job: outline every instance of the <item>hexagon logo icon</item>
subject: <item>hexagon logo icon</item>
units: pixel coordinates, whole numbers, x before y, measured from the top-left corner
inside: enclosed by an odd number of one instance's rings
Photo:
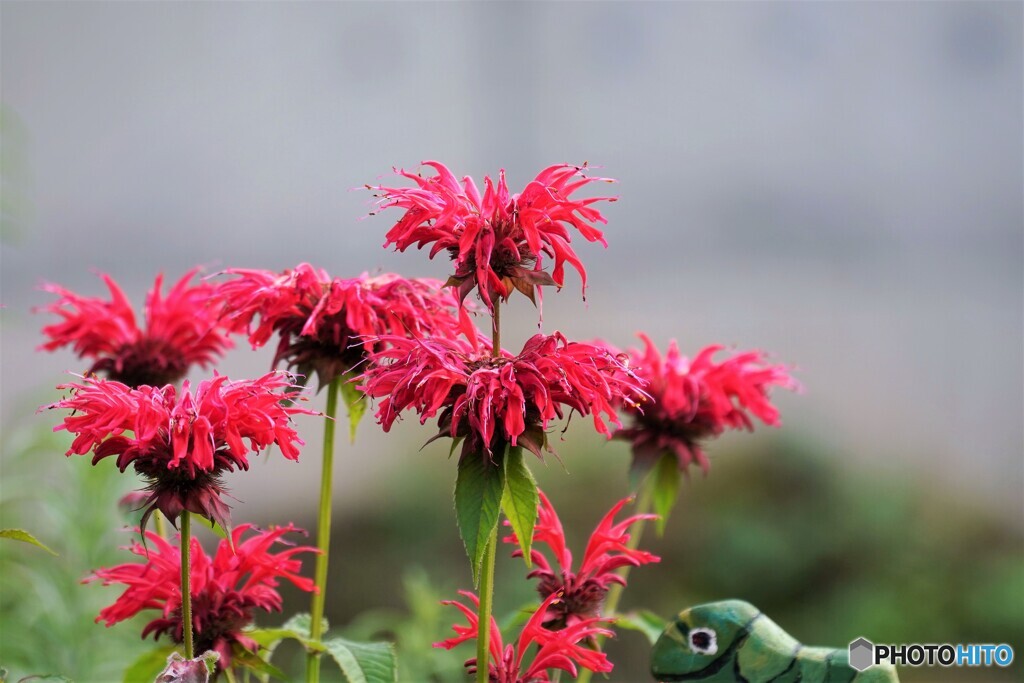
[[[861,637],[849,643],[849,665],[860,673],[870,667],[874,664],[874,660],[873,651],[874,647],[873,643],[862,637]]]

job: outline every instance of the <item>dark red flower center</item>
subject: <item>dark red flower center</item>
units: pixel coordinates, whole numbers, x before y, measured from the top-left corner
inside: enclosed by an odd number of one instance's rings
[[[334,314],[323,316],[313,334],[303,335],[302,330],[308,318],[304,315],[286,318],[277,328],[282,337],[274,359],[275,367],[283,360],[307,381],[311,373],[316,373],[320,387],[326,386],[334,379],[357,367],[366,357],[365,347],[346,321],[346,314],[344,310]]]
[[[92,366],[90,373],[103,374],[110,379],[117,381],[134,388],[145,385],[159,387],[181,380],[188,371],[188,363],[181,351],[172,344],[162,339],[144,337],[135,342],[123,345],[114,356],[101,359]]]
[[[214,452],[214,468],[210,471],[191,471],[185,464],[171,468],[169,463],[173,456],[169,446],[159,451],[147,453],[130,449],[120,452],[115,450],[118,444],[117,439],[110,439],[96,451],[93,463],[111,455],[118,454],[117,465],[122,472],[131,464],[147,483],[148,496],[140,507],[145,508],[140,525],[144,531],[148,520],[153,511],[159,510],[174,524],[182,511],[186,510],[218,524],[225,528],[229,527],[229,506],[221,500],[226,491],[220,477],[223,472],[249,468],[247,461],[232,456],[227,450],[222,448]]]
[[[252,611],[253,605],[242,594],[235,591],[221,592],[205,591],[193,596],[192,605],[194,648],[197,653],[209,650],[223,651],[222,645],[237,640],[238,635],[253,621]],[[144,639],[149,633],[154,633],[156,637],[165,634],[179,644],[184,641],[182,616],[179,608],[166,617],[153,620],[145,628],[143,632]]]
[[[691,446],[695,445],[701,440],[714,435],[714,425],[710,423],[697,412],[691,419],[687,420],[671,416],[658,414],[658,410],[651,410],[646,413],[636,413],[636,429],[641,429],[650,434],[654,434],[683,442]]]
[[[446,401],[447,405],[438,417],[439,434],[430,440],[450,436],[464,438],[462,451],[463,455],[486,453],[498,455],[504,452],[505,446],[510,440],[504,428],[500,417],[495,417],[496,427],[490,444],[485,444],[479,433],[472,428],[470,419],[465,416],[460,420],[457,432],[452,434],[451,429],[454,406],[458,398],[467,392],[465,385],[453,389]],[[532,402],[526,401],[524,416],[525,431],[517,437],[517,445],[524,447],[540,457],[541,451],[547,444],[546,436],[542,424],[540,409]],[[487,356],[466,360],[467,369],[472,373],[482,370],[498,370],[504,366],[516,362],[511,358]]]
[[[490,252],[487,267],[497,279],[497,284],[491,277],[485,282],[478,282],[478,254],[475,248],[462,252],[456,247],[450,247],[448,251],[452,259],[456,261],[456,271],[447,284],[456,287],[461,302],[476,287],[484,287],[491,302],[497,297],[507,300],[514,290],[518,290],[536,303],[535,287],[556,284],[548,273],[535,269],[538,257],[530,248],[520,233],[514,236],[515,227],[511,224],[500,224],[493,228],[496,242]]]
[[[608,589],[591,577],[580,581],[575,574],[563,572],[561,582],[554,574],[546,573],[541,576],[537,588],[542,600],[559,590],[563,592],[561,599],[549,606],[548,613],[556,615],[545,620],[542,625],[551,630],[559,630],[566,626],[571,615],[580,619],[598,617]]]

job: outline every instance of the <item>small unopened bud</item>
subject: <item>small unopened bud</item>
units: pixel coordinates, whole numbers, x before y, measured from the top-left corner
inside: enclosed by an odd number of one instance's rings
[[[216,663],[219,659],[219,654],[211,650],[194,659],[188,660],[175,651],[168,658],[166,668],[155,678],[154,683],[208,683],[210,673],[215,669]]]

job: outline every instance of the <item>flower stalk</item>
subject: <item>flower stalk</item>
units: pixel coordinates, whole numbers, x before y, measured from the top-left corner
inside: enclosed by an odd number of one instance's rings
[[[168,538],[163,514],[157,511],[153,513],[153,517],[156,533],[162,538]]]
[[[479,619],[477,646],[477,666],[476,679],[477,683],[488,683],[489,675],[489,654],[491,617],[493,609],[494,576],[498,526],[495,526],[490,535],[484,550],[481,569],[479,590],[480,600],[478,613]],[[492,358],[501,356],[500,311],[500,301],[495,301],[492,310]]]
[[[489,658],[491,615],[493,610],[494,575],[497,539],[497,525],[492,531],[484,551],[481,570],[479,615],[480,617],[479,636],[477,640],[477,666],[476,679],[477,683],[488,683],[489,677],[489,669],[487,665]]]
[[[645,515],[651,512],[652,506],[652,493],[654,486],[653,477],[649,477],[641,484],[638,494],[635,513],[639,515]],[[625,583],[615,583],[610,586],[602,612],[605,618],[614,619],[623,592],[625,588]],[[630,550],[636,550],[639,546],[643,533],[646,520],[642,518],[634,523],[626,548]],[[576,683],[589,683],[594,673],[588,669],[582,669]],[[632,566],[627,564],[617,572],[623,579],[627,579]],[[607,636],[602,635],[596,635],[595,640],[596,649],[600,650]]]
[[[182,624],[185,654],[186,659],[194,659],[192,612],[191,605],[191,560],[190,556],[191,534],[191,513],[185,509],[181,514],[180,552],[181,578],[181,604]]]
[[[320,496],[317,530],[317,547],[320,552],[317,557],[315,568],[315,579],[316,591],[312,594],[310,635],[313,641],[320,641],[322,637],[322,624],[325,604],[327,575],[331,534],[332,503],[333,459],[337,405],[343,376],[336,376],[329,384],[327,392],[326,420],[324,430],[323,455]],[[320,664],[320,652],[310,652],[307,656],[307,683],[315,683],[319,682]]]
[[[653,482],[650,477],[640,488],[635,506],[635,512],[637,516],[646,515],[651,512]],[[615,583],[610,586],[603,610],[605,616],[610,618],[615,616],[621,597],[625,587],[625,583]],[[628,550],[638,550],[647,520],[642,517],[633,524],[629,539],[625,545]],[[620,577],[626,580],[633,565],[625,565],[618,572]]]

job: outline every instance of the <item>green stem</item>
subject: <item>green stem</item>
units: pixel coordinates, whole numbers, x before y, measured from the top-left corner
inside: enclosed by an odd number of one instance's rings
[[[496,526],[492,531],[484,551],[482,562],[479,595],[480,601],[478,613],[477,664],[476,683],[488,683],[489,677],[489,647],[491,618],[493,607],[494,573],[498,530]]]
[[[191,530],[191,513],[185,509],[181,514],[180,552],[181,578],[181,609],[185,654],[186,659],[194,659],[193,632],[191,603],[190,558]]]
[[[156,533],[162,538],[167,539],[167,532],[163,514],[158,510],[153,513],[153,517]]]
[[[477,668],[476,677],[477,683],[488,683],[489,675],[489,650],[491,619],[493,604],[494,574],[498,528],[496,525],[491,533],[483,554],[479,592],[477,652]],[[500,313],[500,300],[494,302],[492,317],[492,358],[501,356]]]
[[[339,376],[332,380],[328,388],[324,437],[319,510],[317,532],[317,546],[321,553],[316,558],[315,581],[317,591],[312,594],[310,639],[319,643],[322,637],[322,624],[325,602],[331,528],[332,496],[332,476],[335,427],[338,398],[343,377]],[[319,679],[321,658],[319,653],[310,652],[307,656],[307,683],[317,683]]]
[[[650,512],[652,496],[654,486],[653,477],[649,476],[640,486],[634,514],[646,514]],[[602,613],[602,617],[611,618],[615,616],[625,585],[614,583],[610,588],[606,597]],[[639,520],[632,527],[629,539],[626,544],[627,549],[634,550],[638,548],[640,543],[646,522],[646,520]],[[576,683],[589,683],[594,673],[588,669],[582,669]],[[631,567],[628,565],[621,568],[617,573],[625,580],[628,576]],[[596,636],[596,646],[599,651],[605,639],[603,636]]]
[[[647,481],[642,484],[638,493],[634,514],[648,514],[651,509],[651,504],[653,484],[653,478],[649,476]],[[615,582],[609,589],[602,612],[605,617],[614,617],[625,586]],[[626,547],[631,550],[636,550],[639,546],[647,520],[640,520],[633,524]],[[618,573],[625,581],[632,567],[628,565],[621,568]]]
[[[492,357],[499,357],[501,354],[501,334],[500,327],[501,323],[500,316],[500,301],[495,301],[494,304],[492,318],[492,348],[491,353]]]

